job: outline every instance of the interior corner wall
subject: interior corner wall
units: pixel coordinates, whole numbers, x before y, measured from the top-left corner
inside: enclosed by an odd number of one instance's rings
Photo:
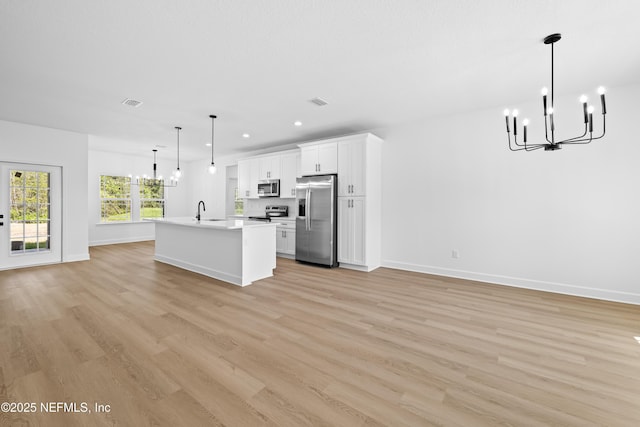
[[[225,204],[226,200],[226,179],[227,167],[237,163],[237,156],[216,157],[216,173],[212,175],[208,171],[210,163],[210,159],[197,160],[193,161],[188,164],[192,179],[187,203],[188,211],[187,215],[195,217],[199,201],[203,201],[207,210],[201,213],[203,217],[210,218],[226,218]]]
[[[581,296],[640,304],[638,256],[640,252],[640,190],[640,144],[635,137],[640,86],[611,88],[607,96],[607,133],[605,137],[588,145],[567,146],[557,151],[511,152],[507,147],[507,136],[501,108],[478,111],[379,130],[385,141],[383,150],[383,266]],[[582,111],[576,95],[556,98],[556,124],[559,137],[569,137],[582,132]],[[522,117],[530,117],[529,142],[544,140],[544,126],[540,102],[518,106]],[[599,100],[595,100],[595,134],[602,130]]]
[[[153,159],[152,155],[142,156],[95,150],[88,150],[88,221],[89,245],[93,246],[122,243],[151,240],[155,239],[155,225],[150,222],[135,221],[126,223],[100,224],[100,196],[99,189],[100,175],[113,175],[120,176],[152,174]],[[187,202],[193,179],[188,165],[182,165],[184,176],[177,187],[167,188],[165,195],[165,215],[175,217],[188,215]],[[171,176],[173,160],[159,158],[157,162],[158,166],[158,175]],[[89,134],[90,147],[93,143],[104,146],[105,138]],[[136,207],[133,212],[137,212]]]
[[[87,135],[48,128],[5,121],[0,121],[0,161],[57,166],[62,167],[62,261],[67,262],[85,260],[89,259],[87,221],[87,171],[88,139]]]

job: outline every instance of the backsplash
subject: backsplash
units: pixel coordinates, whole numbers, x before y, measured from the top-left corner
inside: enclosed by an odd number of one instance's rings
[[[264,215],[266,205],[275,205],[288,206],[289,210],[289,216],[294,218],[295,214],[296,199],[292,198],[264,198],[260,199],[244,199],[244,216],[259,216]]]

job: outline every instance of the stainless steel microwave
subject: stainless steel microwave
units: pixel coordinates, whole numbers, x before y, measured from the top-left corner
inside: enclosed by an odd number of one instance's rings
[[[262,180],[258,181],[258,197],[280,197],[280,179],[269,179],[267,180]]]

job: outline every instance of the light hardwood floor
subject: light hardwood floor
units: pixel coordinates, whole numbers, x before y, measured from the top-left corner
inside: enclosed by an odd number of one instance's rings
[[[0,425],[30,426],[262,426],[415,426],[430,425],[465,426],[593,426],[640,426],[640,307],[451,279],[382,268],[368,274],[340,269],[327,270],[279,258],[275,276],[242,289],[153,261],[153,242],[91,248],[91,261],[0,272],[0,402],[36,402],[36,413],[0,413]],[[92,413],[43,413],[39,405],[43,402],[86,402]],[[109,413],[95,413],[95,403],[110,405]]]

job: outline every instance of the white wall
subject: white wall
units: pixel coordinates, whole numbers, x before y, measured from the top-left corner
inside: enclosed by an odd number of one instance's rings
[[[383,160],[383,262],[385,266],[612,300],[640,303],[638,256],[640,252],[640,166],[640,144],[635,136],[639,110],[640,86],[612,88],[607,96],[607,134],[603,139],[584,146],[569,146],[555,152],[511,152],[507,148],[504,118],[499,108],[433,119],[404,126],[374,131],[384,137]],[[576,95],[556,99],[557,129],[565,138],[581,131],[581,108]],[[543,122],[541,100],[517,108],[531,119],[530,141],[543,139]],[[600,115],[596,114],[596,132],[600,129]],[[460,259],[452,259],[452,250],[459,251]]]
[[[87,213],[87,135],[47,128],[4,121],[0,121],[0,161],[58,166],[62,168],[62,191],[63,195],[62,214],[62,254],[63,262],[83,260],[89,259],[88,246]]]
[[[150,150],[148,156],[135,156],[103,151],[89,150],[88,155],[88,219],[89,241],[90,246],[148,240],[153,240],[155,236],[153,223],[145,222],[138,222],[115,224],[100,224],[100,208],[99,185],[100,175],[153,175],[153,156]],[[187,204],[190,192],[190,186],[193,179],[190,175],[189,165],[180,164],[184,175],[177,187],[165,189],[165,216],[183,216],[191,214]],[[157,162],[158,168],[158,174],[168,178],[175,166],[174,161],[162,158],[158,158]],[[90,135],[89,140],[90,144],[104,144],[106,138]],[[133,208],[137,212],[139,207],[135,206]]]

